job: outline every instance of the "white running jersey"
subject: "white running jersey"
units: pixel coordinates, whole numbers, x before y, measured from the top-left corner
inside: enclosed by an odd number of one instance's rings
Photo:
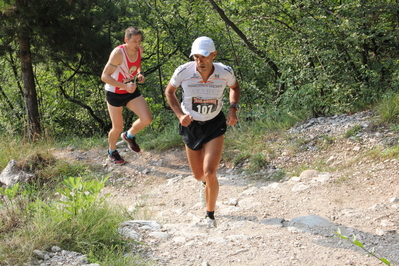
[[[170,81],[171,85],[177,88],[181,86],[183,90],[182,93],[182,101],[181,105],[182,111],[186,114],[192,115],[194,120],[201,121],[207,121],[217,116],[221,110],[223,105],[223,93],[226,86],[232,86],[237,82],[233,71],[230,67],[220,63],[213,63],[214,67],[214,71],[211,75],[206,83],[205,83],[200,74],[196,69],[196,65],[194,61],[192,61],[178,67],[175,71]]]

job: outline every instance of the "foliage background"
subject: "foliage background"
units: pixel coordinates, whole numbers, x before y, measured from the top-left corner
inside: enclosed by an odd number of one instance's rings
[[[250,120],[277,119],[281,113],[303,118],[353,112],[368,108],[384,96],[398,91],[399,6],[397,1],[387,0],[368,1],[364,0],[327,0],[323,1],[261,0],[205,1],[149,0],[145,1],[125,0],[72,1],[66,0],[0,0],[1,17],[0,34],[0,134],[16,134],[26,137],[29,118],[26,109],[26,94],[19,54],[21,35],[30,41],[31,57],[40,121],[45,136],[60,137],[66,134],[80,136],[106,135],[110,127],[100,75],[110,53],[115,46],[123,42],[124,29],[130,26],[139,26],[144,32],[144,49],[143,67],[147,81],[139,87],[149,103],[154,117],[153,122],[147,130],[160,131],[176,121],[168,108],[163,92],[175,68],[188,60],[192,41],[203,34],[214,39],[218,52],[218,60],[233,67],[241,85],[242,94],[240,119]],[[125,122],[128,126],[135,118],[133,113],[125,112]]]

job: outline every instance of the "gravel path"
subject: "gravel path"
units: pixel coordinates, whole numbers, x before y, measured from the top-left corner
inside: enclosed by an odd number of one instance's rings
[[[105,170],[111,173],[111,185],[104,188],[104,193],[111,193],[110,200],[131,210],[140,209],[137,220],[124,223],[119,230],[124,233],[145,243],[139,251],[145,256],[157,261],[159,265],[306,265],[384,265],[383,263],[347,241],[335,236],[335,232],[339,227],[343,235],[354,236],[370,251],[374,250],[374,254],[387,259],[394,265],[399,265],[399,161],[397,156],[381,160],[370,152],[378,147],[383,151],[398,145],[398,133],[383,129],[373,129],[371,112],[363,112],[351,116],[345,115],[326,118],[311,119],[288,130],[285,136],[271,137],[265,146],[274,153],[270,157],[270,168],[263,170],[251,179],[245,170],[245,164],[234,167],[222,163],[218,175],[221,187],[216,210],[217,228],[207,228],[203,222],[205,211],[199,200],[199,185],[191,175],[183,149],[174,149],[161,154],[145,151],[138,155],[124,149],[123,143],[118,149],[128,163],[123,166],[114,166],[107,162],[102,150],[85,152],[69,150],[57,151],[57,156],[86,161],[103,165]],[[277,182],[268,179],[280,169],[285,169],[287,177]],[[286,169],[303,169],[299,172],[290,172]],[[351,136],[343,137],[353,128]],[[313,170],[312,166],[323,170]]]

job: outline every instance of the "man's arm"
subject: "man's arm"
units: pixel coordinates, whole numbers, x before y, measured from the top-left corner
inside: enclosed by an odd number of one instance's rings
[[[111,75],[115,72],[117,67],[122,64],[123,58],[122,52],[119,48],[115,48],[111,53],[108,61],[104,68],[102,73],[101,78],[102,81],[115,87],[120,87],[118,88],[124,89],[130,93],[134,92],[136,88],[136,84],[125,84],[114,79]]]
[[[236,83],[232,86],[230,86],[230,90],[229,97],[230,104],[229,111],[227,115],[227,119],[226,123],[231,126],[234,126],[238,120],[236,113],[238,110],[238,108],[234,105],[237,105],[239,103],[240,97],[240,88],[238,83],[236,80]]]
[[[187,127],[193,120],[192,116],[184,114],[180,106],[180,104],[177,98],[176,93],[177,88],[168,83],[168,84],[165,91],[165,95],[167,99],[169,105],[179,120],[179,121],[183,126]]]

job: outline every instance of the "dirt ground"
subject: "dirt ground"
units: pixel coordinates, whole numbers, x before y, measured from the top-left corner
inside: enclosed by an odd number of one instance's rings
[[[138,210],[137,219],[145,221],[155,221],[161,228],[139,228],[140,241],[144,244],[140,252],[160,265],[310,265],[386,265],[362,249],[336,236],[335,232],[339,227],[342,234],[360,241],[368,251],[373,252],[377,257],[389,260],[392,265],[399,265],[399,158],[375,159],[369,151],[371,146],[388,136],[392,138],[391,132],[380,133],[374,132],[356,139],[345,138],[339,133],[321,138],[314,128],[298,133],[292,133],[273,139],[273,145],[276,149],[268,168],[259,172],[256,178],[248,174],[244,165],[234,167],[222,161],[218,173],[220,189],[215,215],[217,222],[217,228],[207,228],[202,221],[205,215],[205,208],[200,204],[199,193],[200,186],[191,174],[183,148],[178,148],[159,153],[144,150],[139,154],[132,154],[122,142],[118,149],[127,162],[124,166],[113,166],[107,159],[103,150],[80,151],[69,149],[55,152],[57,156],[102,165],[105,172],[110,173],[110,183],[103,191],[110,194],[109,200],[115,204],[122,205],[131,211]],[[286,141],[312,134],[312,141],[304,141],[306,148],[296,150]],[[286,175],[281,181],[271,181],[267,177],[278,169],[283,169]],[[370,134],[377,134],[378,141],[373,140]],[[318,171],[309,166],[324,166]],[[323,144],[323,138],[329,142]],[[299,172],[292,169],[304,169]]]

